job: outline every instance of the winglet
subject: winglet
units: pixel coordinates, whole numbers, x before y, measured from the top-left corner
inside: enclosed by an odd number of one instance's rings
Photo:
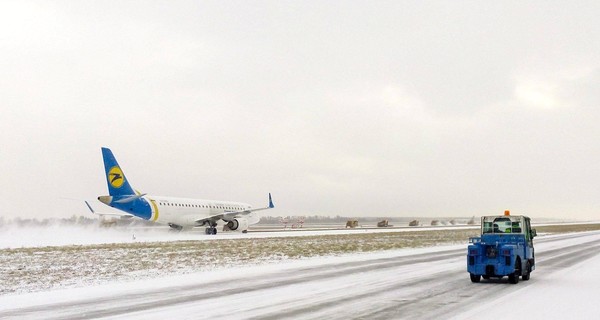
[[[86,201],[85,202],[87,206],[93,214],[94,213],[95,213],[93,209],[90,204]]]
[[[269,208],[274,208],[274,205],[272,201],[271,193],[269,193]]]

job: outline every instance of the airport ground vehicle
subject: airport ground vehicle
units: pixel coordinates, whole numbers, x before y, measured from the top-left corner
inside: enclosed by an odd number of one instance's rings
[[[480,282],[481,278],[487,279],[508,276],[509,282],[514,284],[518,283],[520,277],[524,280],[529,280],[531,272],[535,269],[535,257],[533,239],[536,235],[536,230],[531,228],[529,216],[511,216],[509,211],[505,211],[505,215],[495,216],[485,216],[481,218],[481,237],[470,237],[467,256],[467,268],[472,282]]]
[[[346,228],[354,228],[358,227],[358,221],[356,220],[348,220],[346,224]]]
[[[377,224],[377,227],[392,227],[392,225],[389,225],[389,221],[386,219],[381,221],[380,220]]]

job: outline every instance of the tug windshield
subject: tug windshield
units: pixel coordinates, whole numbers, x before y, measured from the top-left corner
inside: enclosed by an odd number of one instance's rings
[[[482,234],[488,234],[519,233],[523,233],[523,227],[524,225],[522,216],[486,216],[482,218]]]

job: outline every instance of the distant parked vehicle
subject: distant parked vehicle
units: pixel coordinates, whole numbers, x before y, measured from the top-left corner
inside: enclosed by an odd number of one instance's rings
[[[381,221],[380,220],[377,224],[377,227],[390,227],[393,225],[389,225],[389,221],[386,219]]]
[[[474,216],[466,223],[469,225],[475,225],[475,218]]]
[[[358,227],[358,221],[356,220],[348,220],[346,224],[346,228],[354,228]]]
[[[419,220],[413,220],[409,222],[409,226],[419,226],[420,224]]]

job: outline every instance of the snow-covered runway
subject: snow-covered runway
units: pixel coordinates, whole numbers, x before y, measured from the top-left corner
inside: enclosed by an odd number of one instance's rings
[[[502,300],[504,296],[514,296],[513,300],[536,304],[544,304],[536,288],[548,288],[548,283],[552,280],[555,295],[565,292],[571,295],[575,292],[582,296],[590,294],[571,286],[581,282],[567,281],[584,264],[590,264],[585,288],[597,288],[600,284],[600,277],[596,277],[600,269],[600,231],[542,237],[536,239],[536,255],[537,267],[530,280],[512,286],[506,280],[486,281],[476,284],[470,282],[466,269],[466,246],[462,245],[417,249],[407,249],[333,257],[308,259],[263,266],[241,267],[147,280],[0,297],[0,319],[84,319],[97,318],[120,319],[162,319],[167,318],[196,319],[344,319],[352,318],[375,319],[431,319],[455,317],[461,319],[480,318],[480,313],[498,309],[495,318],[509,317],[510,303]],[[581,299],[565,299],[570,305],[560,306],[561,298],[555,297],[552,304],[545,307],[546,313],[550,308],[600,311],[597,303]],[[527,310],[528,319],[536,319],[536,310]],[[526,295],[527,299],[521,299],[518,295]],[[579,305],[573,305],[573,301],[579,301]]]

